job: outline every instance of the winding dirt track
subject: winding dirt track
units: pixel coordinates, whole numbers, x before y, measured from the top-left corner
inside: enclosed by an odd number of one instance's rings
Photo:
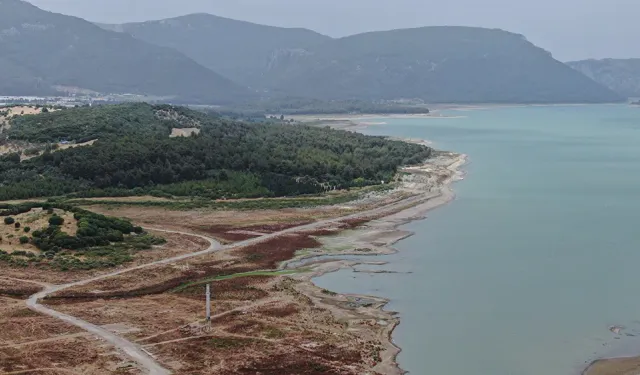
[[[161,260],[125,269],[72,283],[57,285],[47,285],[44,290],[31,296],[26,302],[28,307],[33,310],[67,322],[95,335],[105,340],[134,360],[151,375],[168,375],[172,372],[165,368],[139,345],[101,327],[75,317],[62,313],[41,305],[39,301],[51,294],[69,288],[84,285],[96,281],[157,265],[170,264],[183,260],[204,255],[218,251],[242,247],[262,242],[286,234],[315,229],[343,220],[392,212],[413,206],[438,196],[438,193],[430,196],[424,195],[413,196],[391,204],[366,211],[331,219],[324,220],[292,228],[224,246],[212,238],[192,233],[152,228],[145,228],[150,230],[194,236],[207,240],[211,245],[204,250]]]

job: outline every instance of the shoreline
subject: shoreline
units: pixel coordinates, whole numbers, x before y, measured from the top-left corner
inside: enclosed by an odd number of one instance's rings
[[[281,268],[287,268],[288,264],[309,260],[302,267],[311,267],[309,271],[294,276],[302,283],[298,290],[312,300],[315,305],[329,310],[336,316],[348,321],[371,320],[369,330],[382,344],[379,361],[371,366],[371,370],[390,375],[402,375],[407,373],[396,360],[402,349],[393,339],[393,332],[401,322],[397,312],[384,310],[390,299],[384,297],[346,293],[342,294],[325,291],[313,283],[313,279],[330,273],[360,265],[373,264],[380,266],[381,262],[375,263],[375,256],[393,254],[399,251],[392,246],[416,233],[402,230],[398,227],[414,221],[426,219],[426,214],[432,210],[443,206],[456,199],[452,184],[463,179],[465,174],[463,168],[468,162],[468,155],[434,150],[437,155],[418,166],[402,168],[413,176],[420,176],[413,180],[401,182],[401,189],[412,191],[419,197],[419,201],[394,211],[386,212],[344,235],[339,242],[349,246],[349,250],[335,253],[323,251],[317,254],[298,256],[282,264]],[[368,260],[326,260],[322,258],[330,257],[349,257],[355,256],[372,259]],[[406,142],[431,145],[430,141],[419,139],[405,139],[393,138]],[[345,304],[353,305],[353,301],[367,301],[365,305],[345,309]],[[361,129],[371,124],[355,123],[349,130]],[[334,123],[326,123],[333,128],[347,130],[342,125]],[[373,249],[365,254],[356,250],[361,248]],[[439,176],[434,183],[427,182],[434,175]],[[416,115],[406,116],[425,118],[434,116]],[[358,119],[367,118],[358,115]]]

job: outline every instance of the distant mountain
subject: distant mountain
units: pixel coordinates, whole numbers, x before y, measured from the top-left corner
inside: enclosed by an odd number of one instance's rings
[[[271,96],[367,100],[408,98],[436,102],[487,102],[508,103],[609,102],[623,100],[620,96],[556,60],[546,51],[533,45],[521,35],[494,29],[463,27],[430,27],[367,33],[338,39],[334,39],[303,29],[287,29],[257,25],[204,14],[196,14],[167,20],[121,25],[102,25],[110,29],[126,32],[144,41],[177,49],[200,63],[245,85],[264,90]]]
[[[419,98],[429,102],[561,103],[580,102],[608,102],[621,100],[620,96],[552,58],[551,54],[527,41],[523,36],[495,29],[463,27],[427,27],[420,28],[367,33],[334,40],[301,52],[284,51],[273,54],[265,75],[266,85],[290,95],[310,96],[326,98],[392,99],[399,98]]]
[[[587,60],[568,62],[568,65],[603,85],[606,86],[624,97],[640,97],[640,58],[634,59],[619,59]]]
[[[275,51],[302,50],[332,39],[308,29],[272,27],[224,18],[207,14],[192,14],[176,18],[119,25],[98,25],[110,30],[128,33],[141,40],[161,46],[170,47],[182,52],[199,63],[237,82],[247,85],[259,85],[271,54]]]
[[[175,50],[146,43],[125,34],[108,31],[82,19],[44,11],[24,1],[18,0],[0,0],[0,91],[0,95],[45,95],[54,92],[53,86],[68,86],[108,93],[121,93],[144,94],[175,98],[182,101],[192,101],[212,103],[233,101],[249,94],[248,90],[213,72]]]

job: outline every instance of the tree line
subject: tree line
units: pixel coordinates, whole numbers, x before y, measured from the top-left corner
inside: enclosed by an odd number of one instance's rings
[[[96,136],[98,140],[92,146],[45,151],[41,156],[21,162],[17,155],[0,156],[0,199],[18,199],[88,192],[112,191],[125,192],[155,191],[178,196],[203,196],[213,198],[292,196],[381,183],[392,179],[399,166],[418,163],[429,157],[432,151],[428,147],[354,133],[323,128],[283,124],[251,124],[214,117],[182,108],[138,104],[111,106],[107,108],[81,108],[37,115],[21,121],[11,134],[21,139],[54,141],[59,138],[75,140]],[[168,138],[172,127],[183,127],[198,124],[201,133],[188,137]],[[173,115],[165,116],[169,108]],[[26,123],[38,125],[27,128]]]

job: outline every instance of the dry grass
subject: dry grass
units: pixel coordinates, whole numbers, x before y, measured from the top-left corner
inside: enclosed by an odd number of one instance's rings
[[[28,348],[0,348],[0,373],[44,374],[87,374],[96,375],[129,374],[143,374],[140,370],[134,367],[133,363],[129,362],[109,347],[90,337],[78,337],[68,340],[61,340],[54,343],[46,343],[29,345]]]
[[[81,332],[80,329],[53,318],[33,312],[25,307],[24,301],[4,297],[0,297],[0,348],[15,344],[19,344],[32,341],[48,339],[58,336],[62,336]]]
[[[315,374],[334,374],[353,375],[366,373],[370,360],[370,345],[378,345],[351,333],[348,326],[335,320],[329,311],[312,306],[295,288],[297,281],[281,276],[252,276],[213,282],[213,318],[210,326],[204,325],[204,290],[202,285],[193,286],[178,293],[167,293],[135,298],[110,300],[108,304],[101,300],[71,303],[55,303],[55,309],[99,325],[117,324],[131,328],[126,337],[142,345],[177,374],[275,374],[282,375]]]
[[[41,208],[34,208],[28,212],[13,216],[16,223],[20,223],[20,227],[16,229],[15,224],[6,224],[0,221],[0,249],[10,252],[21,250],[27,251],[38,254],[41,252],[31,243],[21,244],[19,238],[25,236],[30,238],[33,231],[47,228],[49,225],[48,220],[54,214],[50,214]],[[72,213],[63,210],[55,209],[53,212],[64,219],[64,223],[61,227],[62,231],[72,236],[76,234],[78,228],[77,222],[74,218]],[[27,233],[24,230],[25,227],[29,227],[31,232]]]
[[[0,295],[21,298],[25,298],[40,291],[43,288],[40,286],[32,283],[11,279],[5,278],[0,275]]]

